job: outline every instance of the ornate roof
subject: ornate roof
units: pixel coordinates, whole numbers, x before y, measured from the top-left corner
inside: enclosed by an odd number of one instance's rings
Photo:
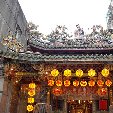
[[[113,60],[113,54],[85,54],[69,55],[48,55],[36,53],[17,53],[19,54],[12,52],[8,52],[8,51],[6,52],[0,51],[0,56],[10,59],[17,60],[25,61],[36,62],[46,62],[44,61],[48,62],[52,61],[53,62],[79,62],[77,61],[85,62],[89,61],[94,62],[99,62],[97,61],[104,62],[111,62],[112,64]]]
[[[113,36],[111,32],[107,30],[102,30],[104,29],[100,26],[93,26],[93,31],[89,34],[84,34],[84,31],[80,28],[75,31],[74,35],[70,33],[70,35],[68,32],[66,27],[64,26],[57,26],[57,28],[48,35],[45,37],[42,35],[35,36],[33,35],[29,38],[28,43],[33,51],[35,52],[39,51],[40,52],[47,52],[51,53],[51,51],[55,51],[60,52],[59,50],[66,51],[84,51],[96,51],[111,50],[113,49]],[[95,30],[100,30],[99,32]]]

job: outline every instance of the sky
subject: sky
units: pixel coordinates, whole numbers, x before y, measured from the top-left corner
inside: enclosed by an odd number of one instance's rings
[[[32,22],[37,25],[39,25],[39,26],[38,30],[43,33],[45,34],[49,34],[51,31],[55,29],[56,25],[65,25],[68,29],[70,32],[74,32],[75,29],[77,24],[81,24],[79,25],[85,30],[86,30],[94,25],[102,25],[105,29],[107,25],[107,23],[106,19],[107,15],[108,7],[110,3],[110,0],[19,0],[19,2],[21,6],[26,18],[28,22]]]

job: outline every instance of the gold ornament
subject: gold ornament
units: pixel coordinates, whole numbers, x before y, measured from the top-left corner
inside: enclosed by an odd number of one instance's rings
[[[35,95],[35,91],[36,90],[32,89],[28,91],[28,93],[30,96],[34,96]]]
[[[28,105],[27,108],[27,110],[30,111],[28,112],[33,111],[34,107],[32,105]]]
[[[28,97],[28,103],[32,104],[33,102],[34,104],[34,98],[30,97],[29,99]]]
[[[90,77],[94,77],[96,74],[95,70],[91,69],[88,71],[88,74]]]
[[[67,77],[71,76],[71,70],[67,69],[64,71],[64,76],[68,76]]]
[[[83,71],[80,69],[79,68],[76,72],[76,76],[78,77],[82,77],[83,75]]]
[[[59,72],[57,69],[53,69],[51,72],[51,75],[55,77],[58,76]]]
[[[35,88],[36,87],[35,83],[30,83],[29,86],[29,88]]]
[[[83,86],[87,86],[87,82],[83,80],[83,81],[80,82],[80,85]]]
[[[104,77],[108,77],[109,73],[109,70],[105,68],[101,71],[101,73]]]

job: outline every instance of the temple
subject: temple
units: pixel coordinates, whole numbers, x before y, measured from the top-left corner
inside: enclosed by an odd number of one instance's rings
[[[79,24],[75,25],[76,29],[73,33],[69,33],[67,27],[58,25],[51,33],[46,36],[38,31],[37,30],[37,26],[32,23],[27,23],[25,17],[17,0],[11,0],[15,2],[1,0],[0,7],[0,71],[0,113],[113,113],[113,21],[113,7],[112,0],[109,6],[107,17],[107,28],[105,31],[102,26],[98,25],[92,26],[92,32],[88,34],[84,32]],[[5,13],[2,8],[7,9]]]

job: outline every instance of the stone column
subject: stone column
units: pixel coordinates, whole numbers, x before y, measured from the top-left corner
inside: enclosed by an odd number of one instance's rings
[[[94,99],[92,102],[92,113],[96,113],[96,103]]]

